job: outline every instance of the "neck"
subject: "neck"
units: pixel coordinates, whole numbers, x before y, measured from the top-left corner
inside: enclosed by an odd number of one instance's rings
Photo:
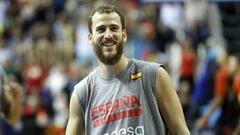
[[[113,77],[117,75],[122,72],[127,65],[128,64],[128,60],[127,59],[123,54],[120,59],[116,64],[112,65],[106,65],[104,64],[99,61],[99,68],[100,74],[104,79],[108,79]]]

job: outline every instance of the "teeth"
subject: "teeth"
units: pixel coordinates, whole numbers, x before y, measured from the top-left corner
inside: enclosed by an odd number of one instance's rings
[[[106,43],[102,45],[106,46],[113,46],[115,44],[113,43]]]

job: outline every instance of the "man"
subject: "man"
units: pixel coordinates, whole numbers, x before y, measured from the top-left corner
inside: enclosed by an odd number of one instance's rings
[[[226,58],[223,59],[225,59],[220,68],[217,72],[215,78],[215,91],[214,89],[215,94],[214,97],[205,113],[196,121],[195,126],[198,129],[204,129],[208,125],[208,121],[217,108],[221,108],[222,111],[217,121],[215,128],[215,133],[218,135],[239,135],[240,133],[240,120],[239,122],[240,110],[239,103],[240,103],[238,99],[240,86],[240,75],[239,73],[240,65],[238,56],[226,54],[224,54]]]
[[[21,87],[17,83],[13,82],[6,81],[6,77],[5,77],[3,68],[0,65],[0,135],[16,135],[17,133],[14,128],[14,127],[18,122],[21,116],[22,104],[23,96],[23,92]]]
[[[121,12],[115,7],[111,5],[98,6],[99,7],[92,11],[89,18],[89,33],[88,37],[89,41],[93,46],[94,51],[98,59],[99,67],[93,71],[84,79],[74,87],[70,103],[70,115],[66,131],[66,135],[77,135],[81,134],[92,135],[116,135],[120,134],[141,135],[162,135],[167,134],[166,127],[172,135],[186,135],[190,134],[187,128],[184,118],[182,109],[179,100],[167,73],[161,65],[153,63],[132,59],[126,58],[123,53],[123,46],[127,39],[127,32],[124,25],[124,18]]]

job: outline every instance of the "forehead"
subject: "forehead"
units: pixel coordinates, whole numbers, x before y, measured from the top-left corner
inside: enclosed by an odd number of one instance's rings
[[[99,26],[106,25],[111,25],[113,24],[121,26],[121,21],[120,17],[116,12],[108,13],[101,13],[97,12],[93,15],[92,20],[92,27],[95,28]]]

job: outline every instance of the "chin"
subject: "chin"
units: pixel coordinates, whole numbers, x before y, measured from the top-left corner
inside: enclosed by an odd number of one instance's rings
[[[109,55],[99,60],[101,61],[101,62],[107,65],[114,65],[115,64],[120,60],[121,56],[113,55],[109,56],[111,55]]]
[[[103,54],[106,60],[107,59],[114,59],[115,58],[117,54],[115,53],[110,53],[112,52]]]

